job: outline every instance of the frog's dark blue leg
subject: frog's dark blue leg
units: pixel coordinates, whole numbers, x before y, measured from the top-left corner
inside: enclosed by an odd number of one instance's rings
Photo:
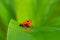
[[[24,27],[23,24],[21,24],[18,26]]]

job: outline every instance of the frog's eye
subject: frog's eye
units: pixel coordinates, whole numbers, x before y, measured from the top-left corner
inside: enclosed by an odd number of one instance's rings
[[[28,20],[27,22],[29,22]]]

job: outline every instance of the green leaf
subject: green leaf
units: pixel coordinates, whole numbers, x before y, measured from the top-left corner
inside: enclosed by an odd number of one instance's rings
[[[26,32],[18,25],[20,24],[16,22],[18,21],[11,20],[9,24],[7,35],[7,40],[60,40],[59,36],[60,38],[60,26],[59,28],[57,27],[52,27],[46,26],[48,27],[43,26],[45,27],[40,27],[39,29],[35,28],[30,32]]]
[[[9,24],[7,35],[7,40],[35,40],[35,38],[30,34],[28,33],[30,32],[25,32],[20,28],[18,23],[16,21],[12,20],[11,20]]]
[[[49,26],[60,27],[60,17],[56,17],[51,20],[50,21]]]

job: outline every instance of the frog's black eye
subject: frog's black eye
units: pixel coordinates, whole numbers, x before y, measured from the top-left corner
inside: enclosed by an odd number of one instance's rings
[[[28,20],[27,22],[29,22]]]

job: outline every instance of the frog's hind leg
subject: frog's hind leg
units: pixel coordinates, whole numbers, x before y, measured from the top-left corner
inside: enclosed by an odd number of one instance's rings
[[[18,25],[21,27],[24,27],[23,24]]]

